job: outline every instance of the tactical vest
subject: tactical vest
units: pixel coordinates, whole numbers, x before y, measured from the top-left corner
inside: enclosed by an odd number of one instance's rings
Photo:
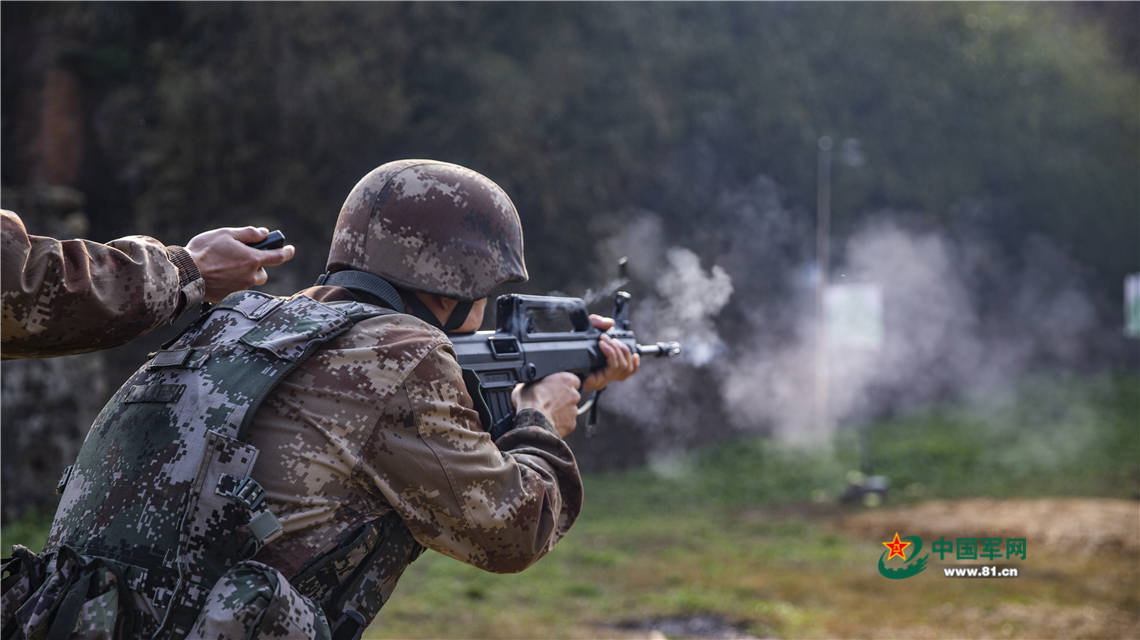
[[[266,507],[262,488],[250,475],[259,451],[243,441],[254,414],[265,396],[316,349],[361,320],[393,311],[357,302],[325,304],[300,295],[285,299],[245,290],[229,296],[157,353],[123,385],[97,418],[74,465],[65,473],[63,494],[45,552],[67,549],[82,557],[106,559],[121,567],[126,585],[166,615],[156,629],[134,630],[153,637],[182,638],[187,634],[213,585],[232,567],[281,534],[281,523]],[[290,584],[324,608],[329,620],[335,623],[346,606],[357,607],[370,620],[384,603],[367,593],[393,556],[413,560],[421,550],[397,516],[393,515],[363,526],[355,539],[301,572]]]

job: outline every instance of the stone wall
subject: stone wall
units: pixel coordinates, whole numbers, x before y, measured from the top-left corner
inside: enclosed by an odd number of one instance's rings
[[[55,508],[59,498],[54,489],[63,470],[74,461],[88,429],[102,405],[106,391],[104,380],[104,355],[96,353],[59,358],[5,361],[0,369],[2,384],[2,404],[0,410],[0,474],[2,478],[2,519],[5,524],[31,511]]]

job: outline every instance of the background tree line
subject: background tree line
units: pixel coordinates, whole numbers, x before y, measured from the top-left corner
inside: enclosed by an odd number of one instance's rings
[[[512,196],[523,219],[532,292],[563,291],[577,295],[615,276],[605,244],[646,211],[654,213],[666,242],[690,249],[708,269],[745,233],[778,237],[776,254],[741,259],[733,276],[733,296],[715,322],[730,339],[752,332],[751,306],[790,293],[782,271],[811,258],[818,138],[856,139],[860,166],[835,168],[833,230],[837,248],[871,215],[887,210],[905,226],[988,238],[994,301],[1009,293],[999,274],[1015,263],[1026,236],[1043,236],[1060,249],[1109,311],[1119,313],[1122,276],[1140,267],[1140,67],[1137,42],[1139,17],[1135,3],[369,3],[3,3],[1,168],[5,207],[22,212],[32,233],[51,233],[41,187],[66,184],[84,194],[85,237],[102,240],[143,232],[177,244],[214,225],[255,224],[282,229],[299,250],[297,259],[272,274],[272,293],[289,293],[309,284],[322,271],[335,217],[351,185],[386,160],[421,156],[464,164],[493,178]],[[739,211],[725,202],[758,187],[787,211],[791,231],[740,222]],[[115,388],[152,344],[111,352],[108,387]],[[1112,342],[1080,365],[1120,366],[1123,342]]]
[[[965,197],[1005,202],[999,224],[1009,235],[1040,230],[1099,273],[1108,289],[1137,264],[1138,210],[1136,15],[1126,4],[1081,11],[1065,5],[950,4],[644,3],[60,3],[4,4],[3,180],[6,187],[31,184],[36,161],[26,145],[38,127],[44,65],[66,69],[79,81],[85,140],[75,186],[88,195],[93,234],[103,238],[138,230],[177,240],[212,224],[250,220],[285,229],[304,244],[296,268],[317,272],[338,204],[360,175],[386,160],[411,156],[441,158],[472,166],[503,183],[524,216],[537,288],[579,288],[597,279],[591,261],[600,231],[590,224],[630,205],[657,211],[682,239],[713,223],[703,215],[719,190],[746,184],[760,173],[774,179],[792,203],[815,206],[815,141],[822,135],[860,139],[866,168],[836,175],[835,205],[839,237],[864,213],[889,206],[952,227],[951,205]]]

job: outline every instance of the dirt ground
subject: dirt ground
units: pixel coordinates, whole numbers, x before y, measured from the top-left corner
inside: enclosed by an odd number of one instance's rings
[[[1140,502],[1108,499],[1057,499],[1027,500],[977,499],[927,502],[916,506],[835,516],[830,522],[836,529],[854,536],[876,539],[895,531],[929,540],[945,537],[1025,537],[1033,571],[1018,582],[988,584],[991,588],[1018,588],[992,603],[977,603],[928,612],[928,624],[915,624],[899,629],[859,628],[859,634],[868,637],[949,637],[938,621],[953,628],[953,637],[1140,638]]]
[[[879,542],[892,533],[921,536],[925,541],[963,537],[1026,538],[1033,572],[1020,580],[985,583],[933,579],[915,583],[909,599],[896,592],[897,610],[883,611],[880,602],[869,595],[890,590],[878,576],[839,579],[829,595],[831,607],[846,613],[826,622],[822,637],[901,638],[1140,638],[1140,608],[1137,604],[1140,567],[1140,501],[1058,498],[1027,500],[974,499],[926,502],[913,506],[861,511],[837,510],[832,506],[808,505],[754,514],[760,519],[786,517],[817,522],[844,534]],[[605,636],[652,640],[754,638],[740,625],[708,616],[652,621],[640,633]],[[968,596],[973,589],[987,590],[982,598]],[[863,616],[863,610],[878,612]]]
[[[970,499],[953,501],[931,501],[913,507],[866,512],[838,517],[833,523],[836,528],[850,534],[869,537],[881,536],[884,531],[898,531],[928,539],[945,537],[1025,537],[1032,549],[1044,551],[1089,554],[1107,551],[1116,551],[1132,554],[1140,553],[1140,502],[1108,499],[1055,499],[1021,500]]]

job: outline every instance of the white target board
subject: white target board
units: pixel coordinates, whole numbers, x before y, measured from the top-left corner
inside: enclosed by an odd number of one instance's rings
[[[870,349],[880,349],[884,339],[883,298],[880,286],[872,283],[830,284],[826,289],[824,302],[828,344],[833,347],[850,347]]]
[[[1126,335],[1136,338],[1140,338],[1140,273],[1128,274],[1125,279],[1125,331]]]

